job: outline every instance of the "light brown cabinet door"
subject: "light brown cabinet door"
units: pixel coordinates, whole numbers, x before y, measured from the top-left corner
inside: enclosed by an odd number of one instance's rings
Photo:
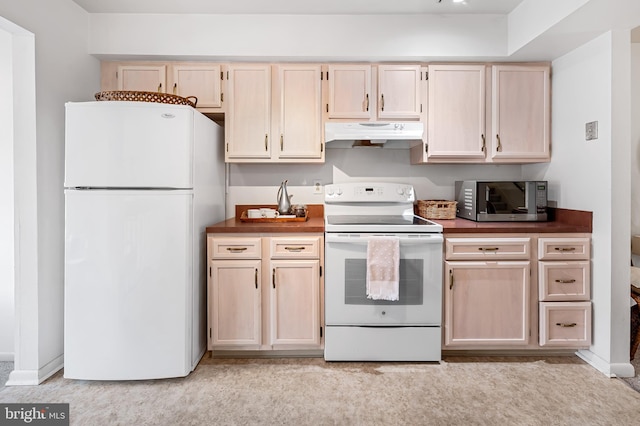
[[[142,91],[166,93],[166,65],[119,65],[117,68],[117,86],[119,91]]]
[[[358,64],[350,65],[328,65],[328,74],[329,96],[327,111],[328,109],[328,118],[348,118],[369,120],[373,115],[373,102],[371,90],[371,66]]]
[[[484,65],[429,65],[428,70],[428,105],[427,136],[425,140],[427,147],[426,151],[428,160],[447,159],[473,159],[483,161],[486,155],[485,115],[486,105],[486,74]]]
[[[447,262],[445,264],[445,347],[523,346],[528,344],[530,332],[530,261],[467,262],[459,261]]]
[[[259,349],[261,344],[261,274],[261,260],[218,260],[210,262],[209,293],[209,325],[211,329],[209,349],[237,348],[242,349]]]
[[[543,66],[497,65],[492,67],[492,139],[491,156],[493,161],[515,161],[520,162],[550,160],[550,67]]]
[[[200,109],[207,108],[222,108],[221,71],[221,66],[217,64],[197,65],[185,64],[172,65],[172,79],[171,92],[182,97],[195,96],[197,100],[196,108]]]
[[[270,138],[271,128],[271,65],[259,64],[236,64],[229,67],[228,93],[229,97],[225,119],[226,141],[225,160],[244,159],[271,159],[271,142]]]
[[[273,349],[284,348],[293,346],[300,347],[318,348],[320,344],[320,315],[319,310],[320,298],[319,260],[272,260],[270,264],[271,278],[271,304],[270,308],[271,316],[271,328],[270,332]]]
[[[420,107],[421,102],[420,93],[420,73],[421,69],[419,65],[380,65],[377,67],[378,75],[378,85],[377,116],[382,119],[420,119]]]
[[[322,136],[322,102],[321,69],[320,65],[278,65],[278,71],[277,87],[273,89],[277,96],[275,109],[279,112],[278,131],[273,136],[279,145],[278,150],[278,157],[282,159],[322,159],[324,154]]]

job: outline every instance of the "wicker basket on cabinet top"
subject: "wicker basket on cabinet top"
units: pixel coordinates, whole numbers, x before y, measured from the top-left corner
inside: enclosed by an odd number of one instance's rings
[[[416,214],[427,219],[455,219],[456,215],[456,209],[457,201],[437,200],[418,200],[417,203]]]

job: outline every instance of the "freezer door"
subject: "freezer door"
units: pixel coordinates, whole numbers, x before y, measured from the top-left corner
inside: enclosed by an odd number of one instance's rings
[[[66,190],[65,195],[66,206],[65,247],[65,303],[64,374],[65,378],[95,380],[131,380],[187,376],[191,370],[192,296],[193,292],[192,195],[190,191],[78,191]]]
[[[193,134],[193,115],[195,111],[189,106],[131,102],[109,101],[99,102],[66,103],[65,165],[65,187],[110,187],[133,188],[137,187],[192,188]]]

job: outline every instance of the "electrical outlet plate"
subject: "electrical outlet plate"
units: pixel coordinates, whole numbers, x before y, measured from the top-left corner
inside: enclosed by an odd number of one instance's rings
[[[590,122],[586,123],[585,128],[585,138],[587,141],[597,139],[598,137],[598,122],[596,121],[592,121],[594,122]]]
[[[319,180],[314,180],[314,194],[321,194],[323,193],[322,182]]]

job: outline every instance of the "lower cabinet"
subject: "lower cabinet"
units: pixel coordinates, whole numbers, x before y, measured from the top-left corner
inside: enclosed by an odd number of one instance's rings
[[[209,268],[208,285],[208,321],[209,327],[208,350],[255,350],[322,349],[322,287],[323,235],[279,236],[250,236],[244,237],[210,234],[207,240]]]
[[[446,262],[445,269],[448,273],[445,283],[445,346],[453,347],[457,346],[514,345],[526,345],[529,341],[530,263],[525,261],[471,262]]]
[[[446,236],[445,243],[443,349],[468,350],[510,350],[571,349],[588,348],[591,342],[590,260],[590,236],[586,234],[529,234],[514,236],[510,234],[483,234],[470,236],[459,234]]]

